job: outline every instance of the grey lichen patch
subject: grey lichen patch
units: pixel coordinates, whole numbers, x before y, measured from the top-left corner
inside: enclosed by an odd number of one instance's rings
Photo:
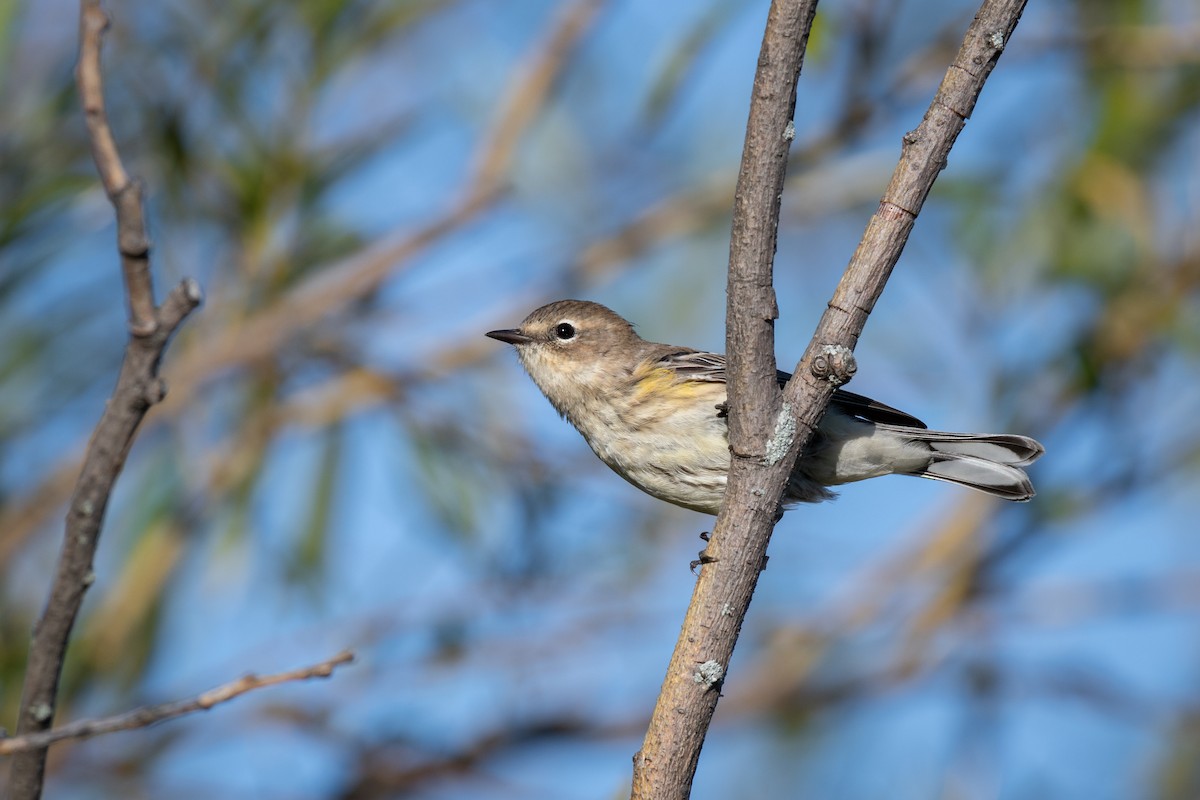
[[[710,687],[720,682],[724,674],[724,668],[717,662],[712,659],[701,664],[696,672],[693,676],[695,683]]]
[[[993,31],[988,38],[988,43],[996,49],[1000,49],[1004,46],[1005,40],[1004,34],[999,31]]]
[[[771,438],[767,445],[764,462],[768,466],[773,466],[785,457],[795,438],[797,427],[791,404],[784,401],[777,417],[775,428]]]
[[[783,138],[789,142],[794,140],[796,133],[794,121],[789,120],[783,134]]]
[[[40,703],[30,707],[30,714],[38,723],[43,723],[49,720],[53,715],[53,709],[48,703]]]
[[[184,280],[183,285],[183,290],[186,298],[191,302],[197,305],[203,302],[204,294],[201,286],[198,281],[189,277]]]

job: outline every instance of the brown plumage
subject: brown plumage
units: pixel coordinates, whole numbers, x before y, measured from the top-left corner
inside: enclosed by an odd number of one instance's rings
[[[589,301],[561,300],[536,309],[517,328],[488,332],[488,336],[512,344],[527,372],[556,409],[575,426],[602,461],[635,486],[664,501],[715,515],[723,498],[730,459],[725,415],[725,356],[642,340],[631,324],[606,307]],[[797,461],[784,496],[785,504],[826,500],[834,494],[826,487],[888,474],[912,475],[951,482],[1010,500],[1025,501],[1035,493],[1023,469],[1043,454],[1043,446],[1029,437],[1006,434],[961,434],[928,430],[923,422],[901,411],[854,393],[838,390],[808,447]],[[779,372],[781,385],[791,376]]]

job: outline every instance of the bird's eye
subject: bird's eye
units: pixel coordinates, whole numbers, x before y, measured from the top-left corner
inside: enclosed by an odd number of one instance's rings
[[[555,328],[555,336],[561,340],[569,340],[575,337],[576,332],[574,327],[570,323],[564,322],[559,324]]]

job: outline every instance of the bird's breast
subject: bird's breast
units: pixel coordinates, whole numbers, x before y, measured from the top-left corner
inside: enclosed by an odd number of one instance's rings
[[[708,513],[716,513],[723,495],[729,464],[727,425],[718,408],[725,400],[724,384],[680,381],[668,375],[649,374],[630,391],[604,397],[568,416],[600,459],[620,475],[649,494],[672,503]]]

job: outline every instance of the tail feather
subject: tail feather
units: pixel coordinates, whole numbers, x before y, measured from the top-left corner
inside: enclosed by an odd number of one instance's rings
[[[934,455],[925,469],[910,473],[919,476],[958,484],[1009,500],[1026,502],[1036,494],[1029,477],[1019,468],[1030,464],[1044,454],[1044,447],[1031,437],[1007,434],[962,434],[897,427],[908,439],[925,443]]]
[[[1027,466],[1044,454],[1044,447],[1037,441],[1027,436],[1008,434],[966,434],[897,427],[907,438],[927,443],[934,452],[955,456],[970,456],[1011,466]]]
[[[965,455],[955,455],[947,457],[935,457],[924,471],[911,473],[918,476],[958,484],[1009,500],[1026,502],[1036,494],[1028,475],[1018,467]]]

